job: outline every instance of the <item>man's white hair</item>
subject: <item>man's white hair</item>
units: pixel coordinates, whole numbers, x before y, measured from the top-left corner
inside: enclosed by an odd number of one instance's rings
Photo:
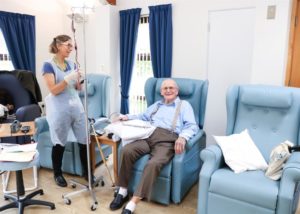
[[[162,90],[163,85],[166,81],[170,81],[174,82],[176,88],[179,90],[178,84],[177,83],[174,79],[170,78],[166,79],[162,82],[160,89],[161,88]]]

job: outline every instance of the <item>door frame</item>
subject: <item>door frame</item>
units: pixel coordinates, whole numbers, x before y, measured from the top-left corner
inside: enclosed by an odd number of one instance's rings
[[[287,65],[285,80],[285,86],[289,86],[290,85],[290,81],[292,69],[293,54],[294,46],[295,28],[296,22],[297,8],[299,3],[300,5],[300,0],[293,0],[292,4],[292,8],[290,26],[290,31],[288,48]],[[298,12],[299,14],[300,12],[300,11]]]

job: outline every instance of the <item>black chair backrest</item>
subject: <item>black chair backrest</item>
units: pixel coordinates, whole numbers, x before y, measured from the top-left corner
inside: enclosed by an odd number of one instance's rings
[[[18,79],[12,74],[8,72],[0,72],[0,89],[3,89],[8,92],[11,97],[12,97],[14,106],[14,112],[19,108],[23,106],[28,105],[33,103],[32,100],[31,94],[25,89],[24,88]]]

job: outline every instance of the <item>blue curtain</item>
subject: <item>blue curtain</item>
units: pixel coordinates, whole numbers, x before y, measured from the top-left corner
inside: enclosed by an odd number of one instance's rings
[[[150,43],[151,57],[154,77],[158,78],[167,77],[171,77],[172,65],[172,8],[171,4],[166,4],[168,5],[149,6],[149,21]]]
[[[141,10],[140,8],[135,8],[137,9],[132,9],[120,11],[120,68],[121,90],[121,108],[120,112],[123,114],[129,113],[129,101],[128,103],[130,84],[131,80],[134,61],[135,50],[137,38],[138,28]]]
[[[10,55],[15,69],[27,70],[31,71],[35,74],[35,62],[36,58],[35,53],[36,42],[35,29],[35,18],[34,16],[22,14],[0,11],[0,28],[3,34],[7,45],[8,51]]]

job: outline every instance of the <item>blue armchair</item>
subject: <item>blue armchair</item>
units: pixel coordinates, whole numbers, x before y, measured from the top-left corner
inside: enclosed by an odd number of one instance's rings
[[[87,104],[89,117],[96,119],[109,116],[109,100],[110,96],[109,92],[111,80],[109,76],[97,74],[88,74],[87,77],[88,82],[87,87],[88,102]],[[52,169],[52,165],[51,154],[53,144],[52,144],[49,131],[49,127],[45,117],[40,117],[35,120],[37,130],[34,137],[38,144],[37,148],[39,152],[40,156],[40,166],[43,167]],[[70,143],[67,143],[63,159],[62,168],[63,172],[65,172],[77,175],[82,175],[82,169],[80,160],[79,149],[77,143],[71,143],[75,140],[74,136],[70,135],[68,140]],[[111,149],[108,145],[103,145],[102,148],[105,156],[111,155]],[[96,163],[99,163],[102,159],[99,152],[96,146]],[[83,102],[84,99],[84,93],[80,92],[79,96],[80,96]]]
[[[200,151],[206,146],[206,135],[203,128],[208,87],[208,81],[179,78],[174,78],[180,88],[179,92],[179,96],[181,99],[189,101],[193,108],[197,124],[199,125],[200,131],[191,140],[187,142],[186,151],[180,155],[176,155],[170,163],[163,167],[160,174],[155,183],[152,195],[151,200],[164,204],[169,204],[171,200],[174,203],[180,203],[182,199],[188,191],[198,180],[198,175],[202,164],[199,155]],[[145,85],[145,94],[148,106],[161,99],[160,88],[163,78],[149,78]],[[132,177],[128,189],[132,193],[137,187],[142,175],[143,170],[149,158],[149,155],[145,155],[137,161],[132,172]]]
[[[217,214],[221,213],[240,214],[289,214],[294,213],[298,200],[298,183],[300,180],[300,153],[293,153],[284,167],[281,180],[276,181],[272,180],[265,176],[263,171],[248,171],[236,174],[225,164],[221,149],[216,145],[211,145],[201,152],[201,157],[203,164],[200,174],[200,179],[198,203],[198,214]],[[236,85],[229,88],[227,95],[227,127],[226,134],[229,135],[248,129],[250,135],[253,140],[267,162],[269,162],[269,157],[272,149],[283,141],[288,140],[299,146],[300,104],[300,89],[283,87],[256,85]]]

